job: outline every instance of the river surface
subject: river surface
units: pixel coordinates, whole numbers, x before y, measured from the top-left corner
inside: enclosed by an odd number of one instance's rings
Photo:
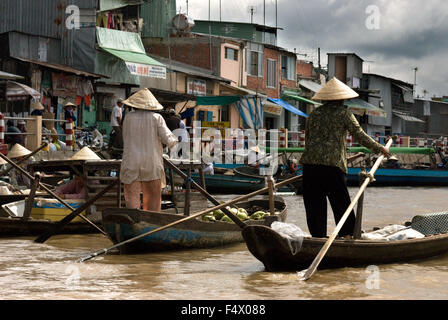
[[[108,254],[80,264],[75,261],[87,254],[113,245],[108,239],[100,235],[54,236],[44,244],[35,244],[32,238],[16,238],[0,239],[0,299],[76,299],[209,300],[249,300],[342,299],[389,299],[398,300],[421,299],[448,299],[448,255],[413,263],[394,264],[368,268],[348,268],[322,271],[318,270],[311,280],[302,283],[297,273],[266,273],[262,264],[249,253],[244,243],[222,248],[181,251],[140,255],[128,255]],[[363,229],[409,221],[417,214],[445,211],[448,207],[447,188],[412,188],[368,188],[365,198]],[[288,223],[293,223],[307,231],[303,201],[301,196],[285,196],[288,206]],[[332,214],[329,208],[328,223],[329,235],[335,225]],[[349,188],[352,196],[357,192],[357,188]],[[230,195],[221,198],[230,199]]]

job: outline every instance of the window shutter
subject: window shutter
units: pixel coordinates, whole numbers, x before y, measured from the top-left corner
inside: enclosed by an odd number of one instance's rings
[[[264,61],[264,54],[260,52],[259,51],[258,58],[258,75],[259,77],[263,77]]]

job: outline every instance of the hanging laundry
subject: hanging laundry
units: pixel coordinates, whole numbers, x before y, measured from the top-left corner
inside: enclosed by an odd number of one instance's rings
[[[91,95],[88,95],[84,96],[84,101],[86,106],[89,107],[90,107],[91,103]]]

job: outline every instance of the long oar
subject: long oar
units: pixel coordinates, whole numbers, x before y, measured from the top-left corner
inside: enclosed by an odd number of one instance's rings
[[[68,203],[63,200],[53,192],[47,187],[40,182],[39,181],[39,186],[56,199],[66,207],[72,211],[76,211],[75,209],[71,207]],[[34,180],[34,177],[32,176],[26,171],[1,153],[0,152],[0,157],[4,160],[11,164],[13,167],[21,172],[30,179],[30,181]],[[80,217],[86,222],[103,234],[106,235],[106,233],[95,224],[92,222],[87,218],[81,215]]]
[[[349,206],[341,219],[337,225],[331,236],[324,245],[308,269],[304,271],[302,271],[303,275],[301,279],[305,281],[311,278],[320,263],[341,229],[347,219],[351,213],[354,207],[363,193],[367,187],[373,180],[374,175],[376,171],[384,159],[384,155],[381,155],[376,161],[373,167],[368,174],[369,178],[364,181],[355,197]],[[390,148],[394,140],[390,139],[387,144],[385,148]]]
[[[91,259],[100,255],[105,254],[111,250],[144,237],[149,235],[166,229],[186,221],[193,219],[211,212],[215,210],[223,209],[227,206],[230,206],[242,201],[253,197],[259,195],[263,194],[269,191],[269,186],[264,188],[253,192],[252,193],[235,198],[226,202],[207,209],[177,221],[132,238],[119,243],[112,246],[93,253],[85,257],[80,259],[79,262],[83,262]],[[278,183],[274,185],[274,188],[279,188],[286,185],[293,183],[299,180],[304,176],[300,175],[283,181]],[[349,163],[350,162],[364,155],[362,153],[358,153],[358,154],[348,159]],[[202,191],[203,189],[198,186]]]

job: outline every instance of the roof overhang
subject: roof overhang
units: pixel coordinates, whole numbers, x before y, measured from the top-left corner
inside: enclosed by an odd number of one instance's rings
[[[26,62],[42,66],[47,68],[64,72],[74,74],[78,76],[88,77],[100,79],[98,78],[110,78],[107,76],[88,72],[75,69],[74,68],[62,65],[51,63],[39,61],[16,57],[12,57],[15,59]]]

